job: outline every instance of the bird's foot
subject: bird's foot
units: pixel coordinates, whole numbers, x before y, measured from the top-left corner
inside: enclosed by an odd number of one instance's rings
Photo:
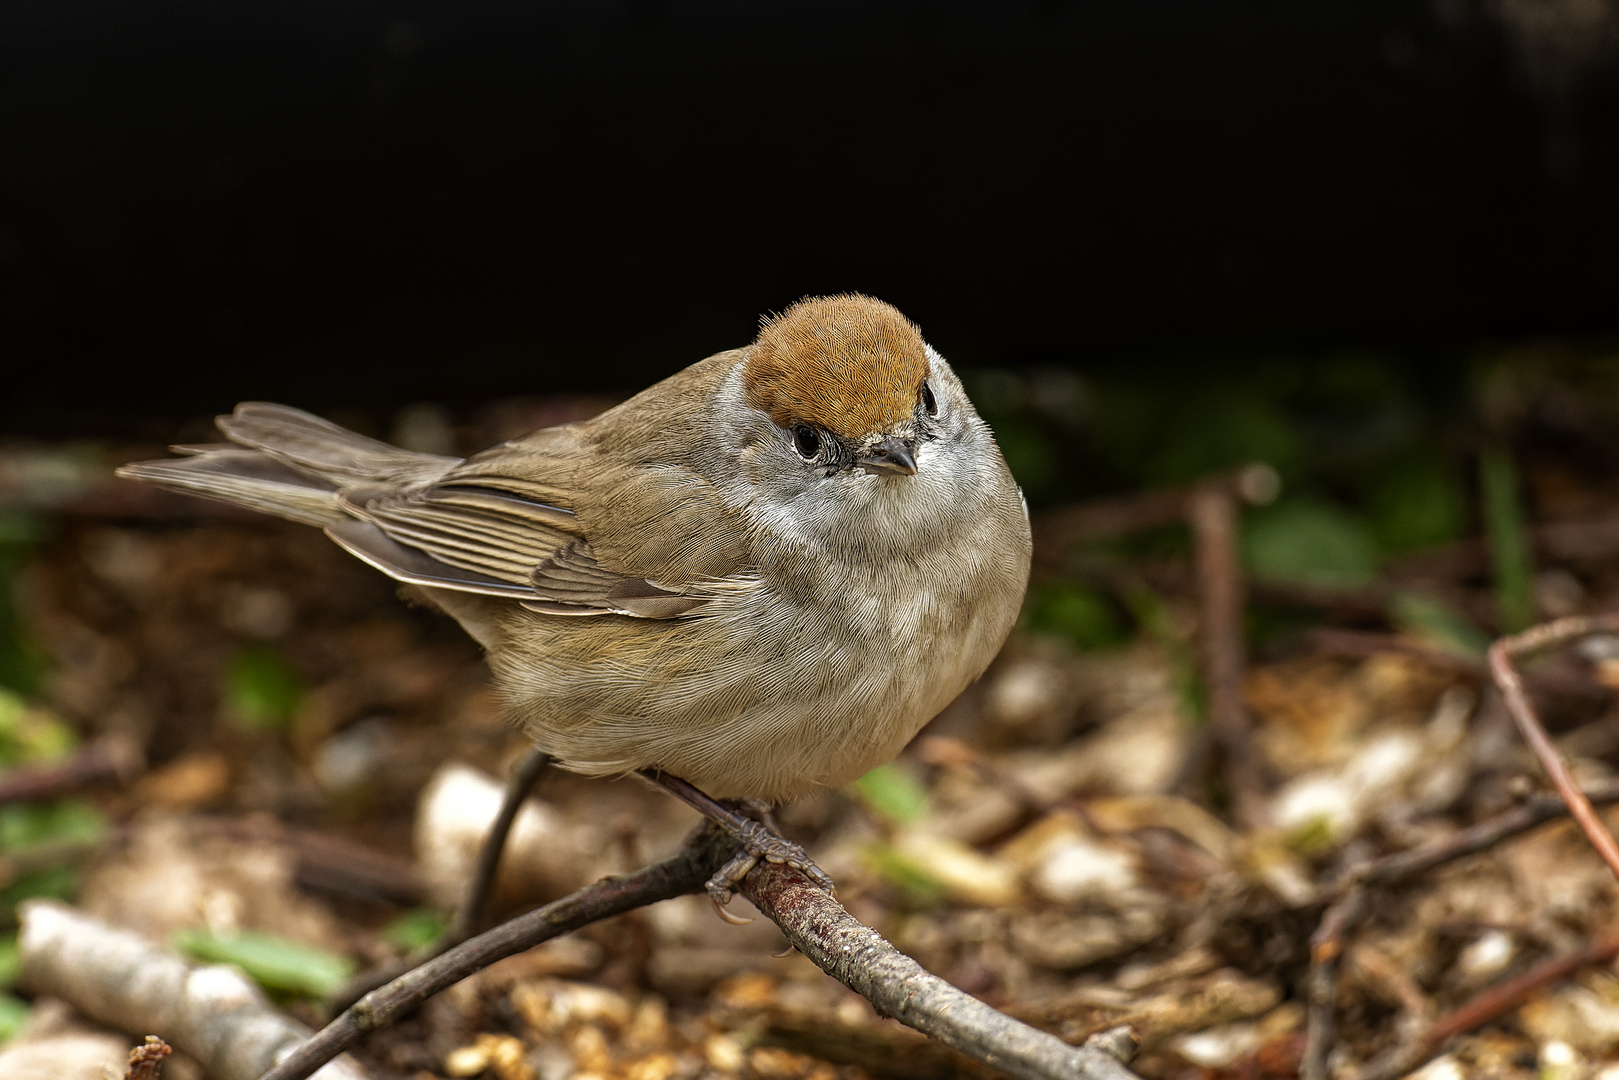
[[[751,817],[743,817],[738,827],[730,829],[740,842],[740,850],[705,884],[708,893],[727,921],[735,921],[725,910],[745,876],[761,861],[787,865],[805,874],[818,886],[830,894],[834,891],[834,884],[830,877],[812,861],[802,847],[782,837],[767,824]]]
[[[761,861],[787,865],[805,874],[819,887],[829,893],[834,893],[834,883],[809,857],[802,847],[783,838],[771,823],[768,804],[745,799],[737,806],[716,800],[685,780],[660,770],[648,768],[639,771],[641,776],[664,788],[740,841],[740,849],[705,885],[721,918],[733,923],[751,921],[731,915],[726,909],[743,879]]]

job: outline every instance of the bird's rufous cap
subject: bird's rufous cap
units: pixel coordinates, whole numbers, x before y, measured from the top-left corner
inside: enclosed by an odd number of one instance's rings
[[[875,433],[886,433],[914,415],[921,387],[930,369],[920,331],[891,305],[859,294],[800,299],[778,315],[762,320],[761,329],[743,369],[743,386],[749,403],[767,413],[780,426],[809,423],[847,439],[861,439]]]

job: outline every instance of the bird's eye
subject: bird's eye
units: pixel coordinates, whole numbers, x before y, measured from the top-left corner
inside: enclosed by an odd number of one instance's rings
[[[799,454],[806,460],[813,460],[820,451],[821,441],[817,432],[808,425],[801,424],[794,426],[793,433],[794,444]]]
[[[924,381],[922,385],[920,395],[921,403],[929,416],[937,416],[938,410],[936,400],[928,382]]]

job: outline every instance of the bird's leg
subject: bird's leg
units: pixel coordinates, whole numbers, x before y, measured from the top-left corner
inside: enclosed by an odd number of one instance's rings
[[[741,849],[706,883],[707,892],[721,910],[729,903],[743,878],[760,860],[785,864],[801,871],[827,892],[834,891],[834,883],[808,856],[802,848],[780,836],[768,819],[768,808],[760,809],[756,803],[745,812],[713,798],[683,779],[657,770],[646,769],[641,774],[691,806],[707,818],[733,834],[740,841]]]

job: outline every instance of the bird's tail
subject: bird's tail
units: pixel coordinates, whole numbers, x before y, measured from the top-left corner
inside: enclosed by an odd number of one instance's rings
[[[275,404],[251,402],[239,404],[233,414],[217,418],[217,427],[233,444],[173,447],[181,458],[133,463],[117,470],[118,476],[150,482],[171,489],[226,501],[266,513],[319,526],[334,525],[350,519],[341,509],[338,496],[343,488],[363,486],[395,486],[406,488],[434,481],[459,463],[459,459],[404,450],[358,434],[303,411]]]

